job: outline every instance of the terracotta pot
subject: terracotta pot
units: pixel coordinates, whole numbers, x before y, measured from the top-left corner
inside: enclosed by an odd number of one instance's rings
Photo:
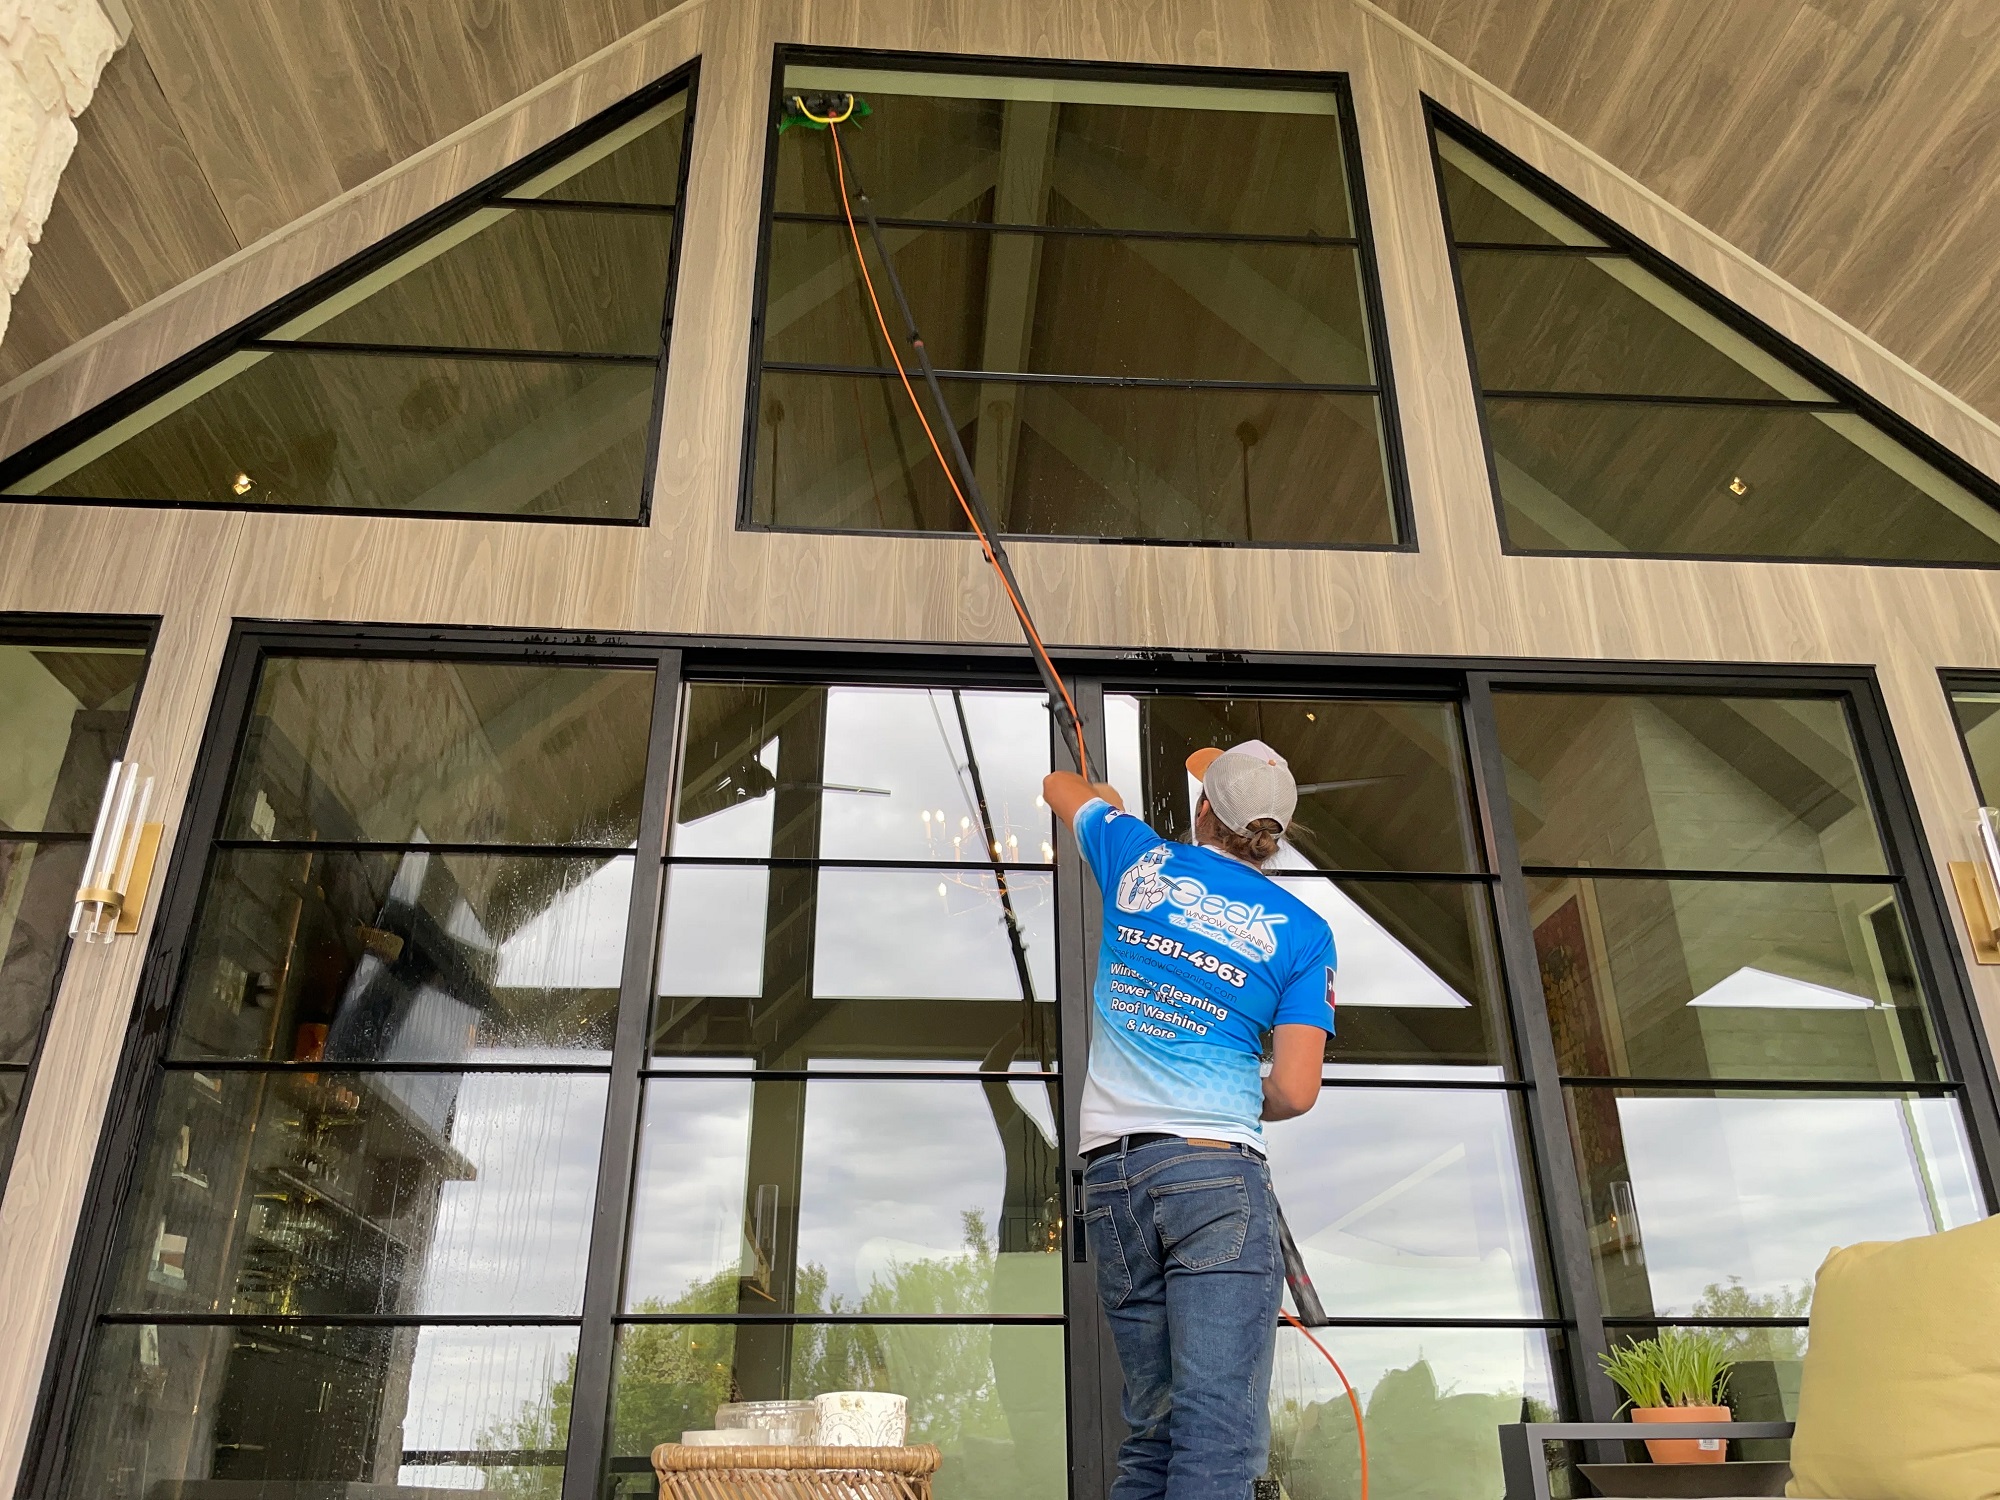
[[[1726,1461],[1727,1439],[1706,1439],[1647,1440],[1646,1446],[1653,1462],[1657,1464],[1718,1464]],[[1728,1422],[1733,1420],[1731,1410],[1727,1406],[1634,1407],[1629,1413],[1633,1423],[1655,1423]]]

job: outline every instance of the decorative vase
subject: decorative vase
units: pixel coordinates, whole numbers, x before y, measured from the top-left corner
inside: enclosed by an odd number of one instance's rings
[[[813,1403],[817,1413],[817,1443],[834,1446],[902,1447],[907,1430],[907,1398],[897,1393],[866,1391],[841,1391],[816,1395]]]
[[[1726,1460],[1728,1440],[1720,1438],[1646,1440],[1646,1446],[1654,1464],[1719,1464]],[[1729,1422],[1734,1419],[1728,1406],[1707,1406],[1661,1407],[1634,1407],[1629,1413],[1633,1423],[1654,1423]]]

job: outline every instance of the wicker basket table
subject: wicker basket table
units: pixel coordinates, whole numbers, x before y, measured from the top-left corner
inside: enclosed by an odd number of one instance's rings
[[[666,1443],[654,1448],[651,1462],[659,1479],[661,1500],[931,1500],[931,1478],[941,1463],[940,1449],[931,1445],[892,1447],[826,1446],[759,1446],[713,1447]]]

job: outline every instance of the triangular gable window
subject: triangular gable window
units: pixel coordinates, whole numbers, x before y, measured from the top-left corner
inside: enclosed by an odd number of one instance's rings
[[[671,302],[671,280],[692,85],[684,76],[649,89],[241,326],[225,341],[39,440],[0,468],[5,494],[55,500],[621,522],[644,520]]]
[[[2000,492],[1986,479],[1736,308],[1685,277],[1460,122],[1433,110],[1433,141],[1506,542],[1515,552],[2000,565]]]

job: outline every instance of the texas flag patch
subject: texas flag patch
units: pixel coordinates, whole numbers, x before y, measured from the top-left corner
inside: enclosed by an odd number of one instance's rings
[[[1325,978],[1326,984],[1325,997],[1330,1017],[1337,1015],[1336,1006],[1336,969],[1328,966],[1325,970]]]

